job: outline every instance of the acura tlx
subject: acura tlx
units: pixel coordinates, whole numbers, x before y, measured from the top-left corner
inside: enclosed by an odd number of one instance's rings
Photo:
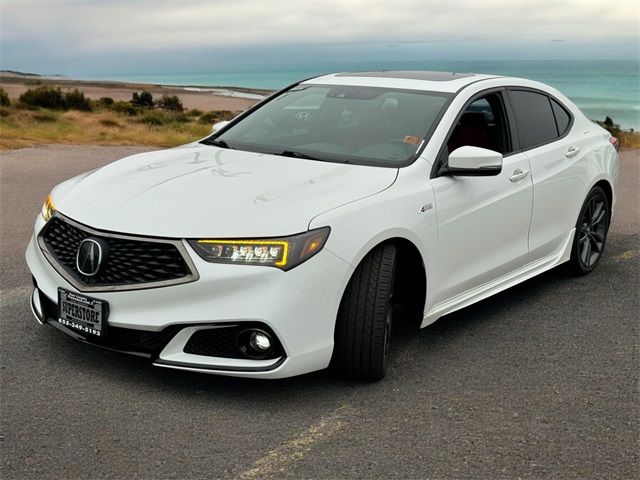
[[[172,149],[134,155],[56,185],[45,202],[25,255],[35,283],[31,303],[35,318],[81,341],[149,358],[158,367],[258,378],[282,378],[328,368],[345,378],[379,381],[386,374],[393,323],[425,327],[439,318],[557,266],[579,275],[593,271],[603,254],[615,202],[618,177],[618,140],[586,117],[565,95],[546,85],[528,80],[488,75],[406,71],[331,74],[301,81],[271,96],[231,121],[216,124],[210,137]]]

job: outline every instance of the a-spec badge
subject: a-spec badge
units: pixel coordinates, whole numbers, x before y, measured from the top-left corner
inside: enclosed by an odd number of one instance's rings
[[[420,208],[419,213],[424,213],[432,209],[433,207],[432,203],[427,203]]]

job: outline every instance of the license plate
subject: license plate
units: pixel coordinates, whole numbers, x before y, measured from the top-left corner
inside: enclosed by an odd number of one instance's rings
[[[58,322],[68,328],[72,330],[88,336],[98,337],[102,338],[106,335],[108,304],[107,302],[63,289],[59,287],[58,292]]]

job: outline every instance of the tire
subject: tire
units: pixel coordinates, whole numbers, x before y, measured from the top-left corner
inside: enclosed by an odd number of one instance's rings
[[[585,275],[593,271],[597,265],[604,252],[610,219],[610,205],[604,190],[596,185],[588,194],[582,207],[576,224],[576,228],[570,260],[567,264],[567,271],[574,275]]]
[[[381,244],[368,254],[355,270],[342,298],[337,318],[334,339],[334,348],[331,367],[339,376],[350,379],[368,381],[377,381],[383,379],[386,373],[392,317],[392,299],[396,260],[396,246],[392,244]]]

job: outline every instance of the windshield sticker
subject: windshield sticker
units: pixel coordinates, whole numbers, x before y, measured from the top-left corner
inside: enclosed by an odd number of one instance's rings
[[[410,135],[406,135],[403,140],[403,142],[407,144],[418,145],[421,143],[421,138],[417,136]]]

